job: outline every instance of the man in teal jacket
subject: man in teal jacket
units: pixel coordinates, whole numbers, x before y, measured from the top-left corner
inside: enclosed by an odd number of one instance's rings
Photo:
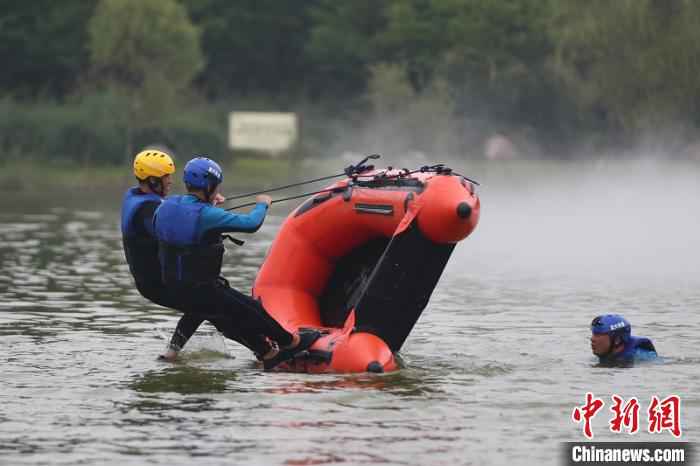
[[[229,232],[241,232],[254,233],[262,225],[271,201],[268,196],[260,196],[256,205],[248,215],[234,214],[212,205],[223,177],[221,167],[213,160],[203,157],[198,157],[188,162],[184,170],[184,181],[188,191],[186,195],[168,197],[156,210],[154,218],[154,231],[159,244],[159,255],[163,281],[189,309],[198,309],[199,318],[214,321],[225,336],[235,340],[252,350],[263,362],[266,369],[271,369],[280,363],[309,348],[320,335],[316,330],[291,334],[267,313],[259,301],[230,287],[227,281],[220,275],[224,255],[223,234]]]

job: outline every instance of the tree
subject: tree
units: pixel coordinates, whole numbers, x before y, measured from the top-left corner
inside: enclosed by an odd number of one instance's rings
[[[449,4],[452,13],[446,27],[450,46],[444,57],[445,72],[463,111],[481,113],[498,121],[514,121],[539,127],[538,120],[547,109],[554,97],[550,92],[541,92],[547,87],[545,63],[551,52],[552,45],[546,32],[547,3],[540,0],[450,0],[444,4]]]
[[[273,97],[294,93],[302,88],[305,80],[311,69],[304,53],[304,46],[308,38],[310,26],[309,9],[317,0],[181,0],[188,10],[194,23],[202,29],[202,42],[207,61],[206,69],[197,77],[197,83],[210,97],[251,94],[266,94]]]
[[[447,28],[451,17],[455,14],[455,6],[446,1],[425,0],[392,0],[387,7],[387,26],[378,34],[377,43],[382,53],[380,58],[401,64],[406,69],[406,77],[416,90],[420,90],[428,85],[435,74],[450,44]]]
[[[198,29],[191,23],[183,6],[173,0],[100,0],[89,25],[90,52],[95,75],[101,81],[123,93],[130,101],[127,125],[127,154],[133,152],[131,144],[133,130],[160,119],[168,113],[170,103],[174,101],[177,93],[187,87],[203,64]]]
[[[690,0],[621,0],[613,2],[598,0],[583,3],[573,0],[565,0],[556,4],[556,19],[550,30],[557,43],[556,58],[556,70],[570,92],[576,99],[581,110],[601,114],[611,126],[633,134],[666,124],[698,117],[700,107],[700,31],[697,27],[700,16],[700,3]]]
[[[38,94],[48,95],[60,98],[72,91],[76,83],[76,77],[81,76],[89,64],[86,25],[95,8],[96,0],[65,0],[58,2],[51,0],[35,0],[28,2],[9,0],[0,0],[0,61],[3,65],[3,71],[0,75],[0,88],[22,97],[32,97]]]
[[[318,5],[311,10],[313,24],[309,41],[305,50],[316,71],[316,75],[312,77],[318,90],[317,95],[329,95],[338,100],[354,96],[365,90],[370,74],[370,66],[376,63],[389,62],[382,56],[377,37],[386,25],[386,12],[387,2],[371,0],[337,1],[333,0],[320,0]]]
[[[561,118],[564,99],[547,64],[553,48],[546,26],[550,15],[547,1],[538,0],[390,0],[387,10],[387,27],[379,33],[376,42],[386,60],[403,66],[412,85],[419,93],[434,86],[434,81],[443,82],[437,87],[450,94],[456,115],[482,121],[489,126],[515,125],[529,127],[547,133],[562,132],[565,119]]]

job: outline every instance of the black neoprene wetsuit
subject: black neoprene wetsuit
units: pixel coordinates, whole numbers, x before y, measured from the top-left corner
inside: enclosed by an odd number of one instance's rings
[[[183,312],[182,316],[177,325],[169,345],[173,349],[178,351],[183,348],[188,341],[205,319],[197,314],[197,309],[193,307],[188,307],[186,303],[180,302],[172,291],[167,288],[161,281],[160,264],[158,260],[157,242],[154,241],[151,254],[139,261],[140,266],[133,262],[130,267],[139,267],[133,275],[137,289],[142,296],[156,304]],[[134,215],[133,224],[137,236],[141,238],[153,238],[152,231],[147,227],[153,223],[153,214],[160,203],[154,202],[144,202]]]

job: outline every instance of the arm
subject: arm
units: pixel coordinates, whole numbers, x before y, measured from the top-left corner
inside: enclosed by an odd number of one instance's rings
[[[201,218],[201,235],[203,236],[212,232],[218,233],[231,232],[238,232],[253,233],[257,231],[263,223],[268,209],[268,204],[259,201],[254,208],[247,214],[237,214],[228,212],[218,207],[208,206],[202,211]]]

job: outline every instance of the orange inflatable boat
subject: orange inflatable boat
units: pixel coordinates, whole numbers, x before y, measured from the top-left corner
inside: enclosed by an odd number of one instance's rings
[[[320,329],[323,335],[308,351],[279,366],[279,370],[316,373],[386,372],[398,369],[394,354],[400,349],[423,311],[456,244],[470,234],[479,222],[480,204],[473,182],[441,164],[412,171],[365,167],[304,202],[287,217],[273,243],[254,283],[253,295],[261,300],[268,312],[290,331],[306,328]]]

